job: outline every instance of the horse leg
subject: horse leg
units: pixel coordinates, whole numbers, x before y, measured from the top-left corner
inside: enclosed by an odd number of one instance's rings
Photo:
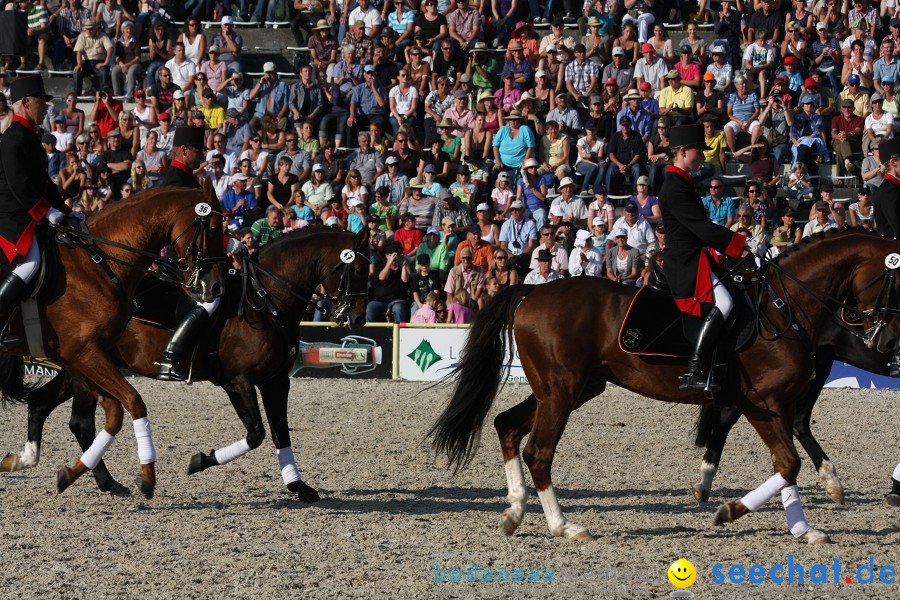
[[[93,393],[100,398],[106,415],[106,422],[89,449],[76,462],[73,468],[62,467],[57,474],[57,489],[61,493],[80,476],[97,465],[121,428],[124,408],[132,416],[141,470],[137,482],[142,494],[149,499],[153,497],[156,483],[155,467],[156,455],[145,404],[137,391],[121,374],[102,349],[94,344],[83,347],[82,351],[69,362],[72,368],[82,374],[91,374],[88,380]]]
[[[254,386],[244,379],[231,382],[223,383],[222,387],[226,392],[237,415],[246,428],[247,434],[245,438],[217,450],[211,450],[209,454],[199,452],[191,458],[188,469],[188,475],[203,471],[211,467],[223,465],[243,455],[260,445],[265,437],[265,432]]]
[[[723,406],[710,404],[703,407],[703,411],[711,411],[712,426],[707,439],[706,448],[700,469],[700,481],[692,487],[691,493],[698,502],[708,502],[712,482],[717,472],[723,450],[728,434],[741,416],[740,410],[733,405]],[[717,413],[718,418],[714,418]]]
[[[520,525],[523,519],[528,495],[524,480],[524,474],[519,451],[521,440],[533,428],[533,419],[536,408],[536,399],[532,393],[526,400],[496,416],[494,421],[494,425],[500,439],[508,487],[508,494],[507,499],[511,506],[504,511],[501,520],[502,527],[506,535],[512,535]]]
[[[87,451],[94,441],[96,428],[95,419],[97,400],[81,377],[77,375],[72,384],[74,395],[69,427],[83,451]],[[119,497],[131,497],[131,491],[125,486],[116,481],[107,468],[102,458],[92,470],[95,482],[101,491]]]
[[[290,385],[290,380],[288,372],[278,374],[259,386],[273,442],[276,448],[282,479],[289,491],[295,493],[300,501],[307,503],[317,502],[320,498],[318,492],[303,481],[296,465],[294,451],[292,447],[287,415],[287,404]]]
[[[831,543],[830,538],[823,532],[813,528],[806,521],[796,481],[796,477],[800,467],[800,461],[784,416],[778,414],[772,415],[773,408],[779,405],[774,399],[767,399],[762,406],[766,406],[769,414],[758,418],[753,410],[746,412],[745,416],[757,431],[770,451],[776,473],[759,487],[745,495],[738,503],[730,502],[721,505],[715,516],[714,525],[723,525],[760,508],[780,490],[790,532],[795,538],[802,539],[811,544],[820,544]]]
[[[545,392],[538,396],[536,411],[533,418],[533,428],[522,454],[532,476],[551,534],[555,536],[564,536],[571,540],[581,542],[592,541],[593,537],[587,529],[567,520],[563,514],[552,485],[551,468],[556,447],[563,433],[571,411],[583,402],[568,403],[566,399],[575,399],[576,395],[571,388],[571,381],[557,380],[544,387]],[[527,373],[531,381],[531,373]]]
[[[55,409],[70,397],[64,390],[65,375],[61,372],[49,382],[37,389],[31,391],[28,395],[28,440],[19,454],[9,453],[0,462],[0,472],[12,472],[35,467],[39,462],[43,428],[45,421]]]
[[[823,388],[833,363],[829,355],[827,365],[817,360],[815,377],[811,382],[808,392],[798,404],[793,426],[796,437],[813,462],[827,495],[839,504],[844,504],[844,489],[833,464],[812,433],[810,427],[812,410]]]

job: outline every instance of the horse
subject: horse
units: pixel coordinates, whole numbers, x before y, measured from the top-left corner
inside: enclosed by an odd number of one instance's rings
[[[192,360],[191,380],[212,380],[224,389],[247,432],[246,438],[208,454],[199,452],[190,459],[189,475],[226,463],[258,447],[266,437],[255,390],[260,391],[284,483],[303,502],[316,502],[319,498],[317,491],[302,481],[294,459],[287,416],[287,405],[290,377],[300,335],[299,324],[316,289],[322,284],[333,308],[328,312],[340,326],[355,328],[365,325],[365,303],[368,274],[368,228],[356,235],[326,227],[310,227],[287,234],[260,248],[258,257],[260,290],[243,295],[242,280],[230,285],[219,314],[228,315],[200,345],[194,356],[212,358]],[[88,448],[94,440],[96,400],[78,377],[64,369],[54,379],[29,394],[28,441],[20,454],[8,454],[0,463],[0,471],[14,471],[37,466],[44,422],[56,407],[74,396],[69,426],[82,448]],[[116,364],[148,378],[157,376],[156,362],[166,345],[170,332],[164,328],[134,317],[116,346]],[[111,476],[102,459],[92,472],[100,490],[120,497],[131,492]],[[0,373],[21,372],[21,364],[11,366],[0,358]],[[255,267],[247,260],[242,274]]]
[[[61,492],[96,464],[121,428],[124,408],[133,417],[141,470],[137,483],[144,496],[152,498],[156,484],[155,469],[156,455],[145,404],[138,393],[119,372],[111,352],[128,325],[132,300],[139,282],[153,262],[162,262],[176,272],[191,296],[202,301],[210,301],[224,293],[224,260],[222,220],[214,190],[208,185],[202,190],[175,188],[150,190],[108,207],[86,219],[93,245],[60,243],[57,270],[41,288],[37,296],[42,334],[41,353],[30,348],[25,334],[24,319],[14,318],[11,329],[23,342],[8,349],[9,354],[20,355],[39,354],[58,361],[82,376],[104,409],[106,422],[97,443],[87,450],[72,468],[61,467],[57,473],[57,491]],[[27,390],[20,372],[3,378],[1,390],[5,399],[22,401]],[[159,252],[171,244],[178,258],[177,263],[160,261]]]
[[[636,289],[594,277],[574,277],[536,286],[518,285],[503,290],[476,315],[457,365],[444,380],[456,379],[453,395],[429,432],[435,452],[445,454],[456,471],[470,463],[485,419],[508,370],[513,339],[532,392],[524,401],[496,416],[493,423],[499,436],[511,504],[502,515],[501,526],[511,536],[523,521],[527,498],[519,446],[525,435],[531,433],[522,454],[532,476],[551,534],[579,542],[594,539],[588,530],[564,517],[550,479],[553,456],[571,412],[604,391],[608,382],[660,401],[702,405],[711,401],[701,393],[678,390],[678,378],[687,363],[684,359],[636,356],[622,351],[617,336]],[[800,463],[791,432],[796,403],[806,392],[815,367],[813,356],[823,330],[822,324],[835,310],[836,298],[852,298],[878,332],[870,342],[886,353],[900,334],[900,324],[883,300],[897,302],[895,272],[885,268],[885,257],[898,252],[898,242],[861,230],[841,230],[790,250],[767,267],[780,273],[759,294],[759,316],[779,329],[780,336],[757,336],[747,348],[727,355],[728,371],[720,394],[732,401],[756,430],[771,454],[775,475],[737,502],[722,503],[712,522],[722,526],[760,507],[780,490],[791,534],[810,543],[830,543],[829,536],[806,523],[796,479]],[[587,300],[603,308],[591,310]]]
[[[882,376],[889,376],[889,363],[893,355],[868,348],[860,340],[855,332],[835,324],[826,330],[815,353],[815,375],[807,392],[797,404],[793,425],[793,430],[798,440],[812,460],[828,496],[838,504],[844,504],[844,489],[834,465],[811,432],[810,424],[812,412],[826,381],[835,359]],[[691,493],[698,502],[708,502],[712,482],[717,472],[723,448],[728,434],[742,415],[736,407],[730,405],[708,404],[702,407],[697,421],[695,445],[706,448],[700,469],[701,480],[691,488]]]

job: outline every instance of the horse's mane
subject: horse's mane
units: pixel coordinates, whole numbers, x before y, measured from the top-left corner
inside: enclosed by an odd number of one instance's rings
[[[122,231],[123,227],[128,227],[134,219],[142,217],[145,213],[139,209],[135,210],[135,204],[152,201],[151,199],[157,196],[164,198],[171,195],[173,191],[201,191],[197,190],[163,187],[158,187],[141,191],[129,199],[111,203],[105,206],[102,210],[92,214],[89,224],[92,230],[103,230],[109,228],[113,231]],[[120,213],[126,212],[127,216]]]
[[[290,231],[274,240],[260,249],[260,254],[281,250],[283,246],[290,245],[294,241],[318,235],[346,234],[351,233],[346,231],[333,228],[333,227],[320,224],[318,224]]]
[[[818,233],[802,238],[800,242],[791,246],[786,250],[778,255],[774,260],[780,263],[783,259],[809,252],[811,248],[818,248],[820,242],[836,237],[858,234],[880,238],[885,240],[894,239],[860,226],[853,227],[845,226],[840,228]]]

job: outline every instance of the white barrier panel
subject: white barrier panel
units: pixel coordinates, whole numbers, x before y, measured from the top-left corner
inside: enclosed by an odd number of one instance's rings
[[[445,328],[401,327],[399,331],[399,379],[414,381],[436,381],[448,374],[457,364],[460,358],[460,353],[469,332],[469,328]],[[508,377],[509,382],[527,382],[516,352]]]

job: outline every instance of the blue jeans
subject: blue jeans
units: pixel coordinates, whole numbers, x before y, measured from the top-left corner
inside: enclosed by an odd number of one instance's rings
[[[611,162],[605,169],[605,181],[608,194],[615,195],[613,185],[621,174],[618,166],[614,163]],[[637,180],[641,174],[641,166],[639,162],[631,165],[630,169],[633,181],[633,186],[636,186]],[[629,193],[634,193],[634,190],[630,190]]]
[[[800,138],[800,143],[792,146],[791,150],[793,159],[791,165],[792,170],[798,159],[798,154],[804,154],[799,158],[803,160],[809,152],[815,152],[822,156],[825,164],[830,164],[830,159],[829,152],[823,140],[818,137],[805,136]],[[801,147],[806,147],[809,149],[805,152],[801,152]]]
[[[183,7],[186,14],[193,16],[202,20],[207,20],[211,18],[215,2],[212,0],[187,0]]]
[[[98,61],[84,59],[82,62],[82,69],[74,73],[74,90],[76,94],[80,96],[83,90],[84,77],[95,77],[95,89],[98,91],[106,84],[110,81],[110,69],[109,65],[101,67],[97,66]]]
[[[389,307],[392,311],[393,317],[395,323],[403,323],[409,321],[409,310],[408,305],[405,300],[398,300],[390,303],[374,300],[370,300],[367,305],[366,310],[366,316],[367,322],[385,322],[384,316]]]
[[[583,193],[592,185],[597,190],[597,186],[595,179],[598,173],[602,173],[602,166],[579,161],[575,166],[575,171],[584,176],[580,191]]]
[[[536,224],[536,227],[539,231],[547,222],[547,218],[548,216],[547,209],[543,207],[532,209],[526,210],[526,217],[529,217],[535,220]]]
[[[260,22],[272,22],[276,21],[275,15],[278,7],[278,3],[277,0],[258,0],[253,16],[255,18]],[[265,19],[263,16],[265,12]]]
[[[333,136],[336,140],[335,144],[339,146],[341,141],[346,141],[347,124],[346,123],[350,113],[347,109],[332,107],[330,111],[322,117],[319,127],[319,136],[325,138]],[[331,132],[332,128],[334,131],[333,135]]]
[[[162,61],[153,61],[148,65],[147,70],[147,86],[154,86],[158,85],[157,71],[166,64]]]
[[[788,157],[791,156],[791,144],[787,143],[782,143],[784,144],[779,144],[772,147],[772,152],[777,164],[781,165],[787,162]]]
[[[395,136],[398,132],[400,125],[396,118],[392,114],[389,118],[389,122],[393,133]],[[405,124],[414,129],[415,131],[417,128],[417,120],[416,115],[411,115],[406,118]]]

